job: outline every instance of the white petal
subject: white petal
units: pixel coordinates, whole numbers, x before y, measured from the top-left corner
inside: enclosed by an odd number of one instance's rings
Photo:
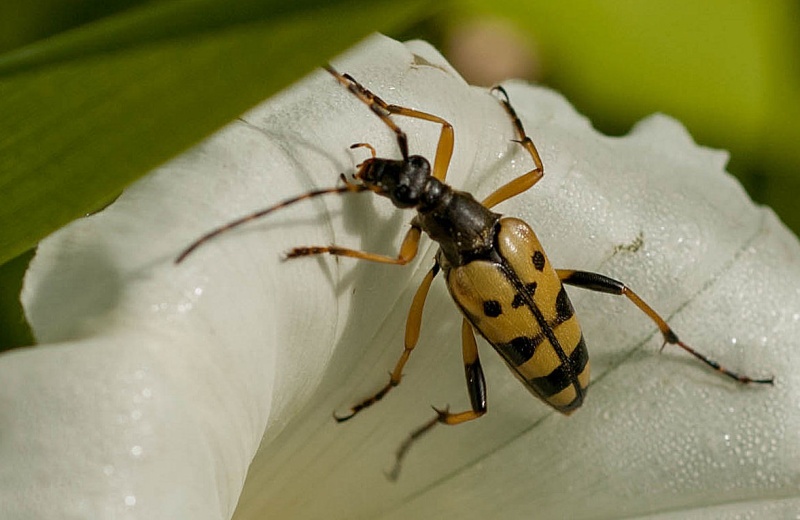
[[[405,269],[332,258],[280,261],[280,253],[295,245],[338,244],[378,252],[394,252],[411,216],[367,194],[323,198],[300,204],[204,244],[179,267],[172,263],[178,252],[203,233],[234,218],[315,187],[333,186],[339,172],[351,172],[365,151],[346,149],[353,142],[371,142],[382,156],[398,154],[393,134],[348,92],[321,70],[134,186],[107,210],[69,226],[43,243],[25,281],[24,304],[42,347],[6,354],[0,361],[1,494],[9,517],[228,518],[235,507],[248,465],[253,461],[236,517],[347,518],[488,518],[648,516],[670,510],[705,518],[764,511],[763,501],[775,497],[795,499],[800,465],[797,395],[800,265],[797,241],[769,211],[755,207],[724,170],[725,154],[697,147],[680,125],[662,115],[647,119],[625,138],[602,137],[556,93],[520,84],[507,85],[512,102],[542,154],[547,176],[533,189],[499,207],[533,224],[557,266],[595,270],[624,280],[666,317],[683,339],[730,367],[755,375],[776,375],[776,387],[739,387],[672,348],[659,355],[656,328],[627,301],[570,289],[590,346],[594,378],[585,407],[567,418],[534,401],[485,344],[481,347],[489,390],[489,415],[459,428],[437,428],[412,449],[397,485],[383,479],[399,441],[432,415],[428,403],[466,410],[456,312],[439,281],[430,293],[420,342],[401,385],[380,404],[341,426],[330,418],[383,384],[400,351],[406,309],[421,275],[431,264],[432,247]],[[435,113],[455,124],[456,148],[448,182],[483,195],[530,167],[498,102],[483,90],[467,87],[435,51],[419,41],[403,46],[378,36],[334,63],[390,102]],[[433,157],[438,130],[436,125],[398,117],[413,152]]]

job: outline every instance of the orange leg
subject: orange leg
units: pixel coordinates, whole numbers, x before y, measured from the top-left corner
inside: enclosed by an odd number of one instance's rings
[[[534,169],[512,180],[506,184],[500,187],[483,200],[482,204],[488,208],[491,208],[508,199],[520,194],[534,186],[544,176],[544,167],[538,152],[533,142],[527,135],[520,119],[511,105],[506,92],[502,87],[498,86],[493,89],[503,94],[503,98],[499,99],[512,120],[520,139],[514,141],[521,144],[532,157],[535,167]]]
[[[438,123],[442,125],[441,131],[434,160],[432,175],[439,180],[444,182],[448,171],[454,148],[454,131],[452,125],[444,119],[434,115],[408,108],[392,105],[386,107],[391,113]]]
[[[563,283],[594,291],[617,295],[622,295],[626,297],[652,320],[658,327],[662,334],[664,341],[662,348],[668,343],[678,346],[705,364],[728,377],[745,384],[749,383],[772,384],[774,380],[773,378],[754,379],[748,376],[731,371],[681,341],[662,317],[643,300],[623,283],[599,274],[582,271],[560,269],[555,271]]]
[[[324,254],[329,254],[337,256],[343,256],[385,264],[404,265],[413,259],[417,254],[421,231],[419,227],[412,226],[407,233],[402,243],[399,254],[395,257],[334,246],[304,246],[294,248],[287,252],[285,258],[290,259],[305,256]]]
[[[404,459],[414,442],[438,424],[456,425],[476,419],[484,415],[487,410],[486,388],[485,381],[479,358],[477,346],[472,325],[464,318],[462,324],[462,351],[468,392],[471,403],[471,409],[460,413],[450,413],[447,407],[442,410],[435,408],[436,416],[412,432],[409,436],[401,445],[397,451],[395,465],[388,475],[391,480],[397,480]]]
[[[441,131],[434,162],[432,175],[443,182],[448,170],[454,147],[454,131],[452,126],[449,122],[442,118],[428,113],[413,109],[389,104],[367,89],[348,74],[341,74],[328,65],[326,68],[340,83],[346,87],[373,111],[396,135],[399,148],[404,159],[408,159],[409,155],[408,150],[407,136],[389,116],[395,114],[428,121],[442,125]]]
[[[379,401],[393,388],[400,384],[403,369],[418,341],[424,304],[432,282],[440,270],[439,265],[435,264],[425,277],[416,292],[407,318],[403,352],[390,375],[390,379],[388,383],[372,396],[353,406],[348,415],[342,416],[333,415],[337,422],[343,422],[351,418],[364,409]]]

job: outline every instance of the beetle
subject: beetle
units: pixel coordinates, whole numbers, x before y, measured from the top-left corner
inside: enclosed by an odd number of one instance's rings
[[[463,361],[471,409],[455,413],[435,407],[436,416],[414,431],[399,448],[390,477],[396,478],[402,461],[414,441],[438,424],[456,425],[479,418],[487,412],[487,392],[475,337],[476,330],[500,355],[514,374],[532,394],[562,414],[570,414],[583,404],[589,383],[590,367],[588,352],[581,329],[564,285],[625,297],[653,321],[663,336],[664,344],[676,345],[716,371],[741,383],[773,384],[773,378],[751,378],[728,369],[681,341],[663,318],[624,283],[594,272],[553,268],[532,228],[521,220],[491,211],[497,205],[532,188],[545,174],[541,158],[502,86],[492,89],[514,127],[518,142],[532,159],[533,169],[499,187],[480,202],[467,192],[454,189],[445,182],[454,147],[454,127],[446,120],[430,113],[385,102],[353,78],[328,66],[324,68],[393,131],[402,159],[380,158],[372,144],[356,142],[351,148],[368,148],[371,156],[358,165],[352,181],[341,174],[342,186],[307,192],[214,229],[193,242],[175,260],[179,264],[200,245],[222,233],[300,201],[327,194],[369,192],[388,198],[397,208],[417,211],[395,257],[341,247],[336,245],[296,247],[286,254],[287,259],[326,254],[394,265],[405,265],[416,256],[423,232],[440,245],[433,264],[414,295],[407,318],[403,351],[386,384],[370,397],[352,406],[347,415],[333,415],[337,422],[344,422],[377,402],[401,382],[402,371],[418,341],[424,304],[433,280],[441,273],[452,298],[463,315],[461,328]],[[403,116],[438,124],[441,128],[433,165],[425,157],[409,154],[407,135],[395,123],[392,116]]]

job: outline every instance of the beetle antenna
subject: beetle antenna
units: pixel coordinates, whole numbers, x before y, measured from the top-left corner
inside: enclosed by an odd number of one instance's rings
[[[204,243],[213,238],[225,232],[249,222],[265,216],[275,211],[301,201],[327,194],[340,194],[350,192],[362,192],[368,189],[366,186],[347,181],[346,185],[333,188],[329,188],[311,191],[283,201],[270,207],[255,212],[228,223],[205,234],[195,241],[185,249],[180,254],[175,260],[175,264],[180,264],[187,256]]]

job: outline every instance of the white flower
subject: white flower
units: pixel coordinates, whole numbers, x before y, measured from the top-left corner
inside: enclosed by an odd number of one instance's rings
[[[382,157],[399,155],[393,134],[362,104],[321,69],[139,182],[103,212],[74,223],[43,241],[27,276],[22,299],[40,345],[0,357],[0,511],[2,518],[230,518],[238,504],[237,518],[685,518],[786,517],[797,511],[800,479],[800,375],[800,247],[769,209],[755,207],[724,169],[727,154],[698,147],[676,121],[653,115],[623,138],[602,137],[555,92],[518,83],[505,85],[545,164],[545,177],[534,189],[501,205],[499,211],[525,219],[535,228],[556,266],[598,271],[626,282],[668,319],[683,340],[735,370],[755,376],[776,376],[776,386],[742,386],[720,376],[672,346],[659,355],[660,335],[647,317],[622,298],[570,289],[592,356],[593,380],[584,408],[566,418],[532,398],[485,343],[480,345],[488,386],[488,416],[458,427],[438,427],[412,448],[397,484],[384,479],[399,442],[432,415],[430,404],[468,409],[460,356],[460,319],[440,279],[434,285],[425,311],[420,344],[406,367],[404,381],[380,403],[341,426],[330,418],[382,386],[402,349],[402,330],[411,295],[432,261],[434,246],[426,240],[417,259],[405,268],[328,257],[281,261],[281,253],[294,246],[336,244],[393,255],[411,215],[368,193],[324,197],[302,203],[209,241],[179,266],[173,262],[178,253],[203,233],[239,216],[316,187],[334,186],[339,172],[351,173],[367,151],[347,149],[351,143],[370,142]],[[484,90],[468,87],[432,48],[420,42],[404,45],[375,36],[334,63],[389,102],[438,114],[454,124],[457,145],[447,182],[481,196],[531,167],[500,104]],[[433,157],[439,128],[434,124],[396,117],[409,136],[411,152]]]

